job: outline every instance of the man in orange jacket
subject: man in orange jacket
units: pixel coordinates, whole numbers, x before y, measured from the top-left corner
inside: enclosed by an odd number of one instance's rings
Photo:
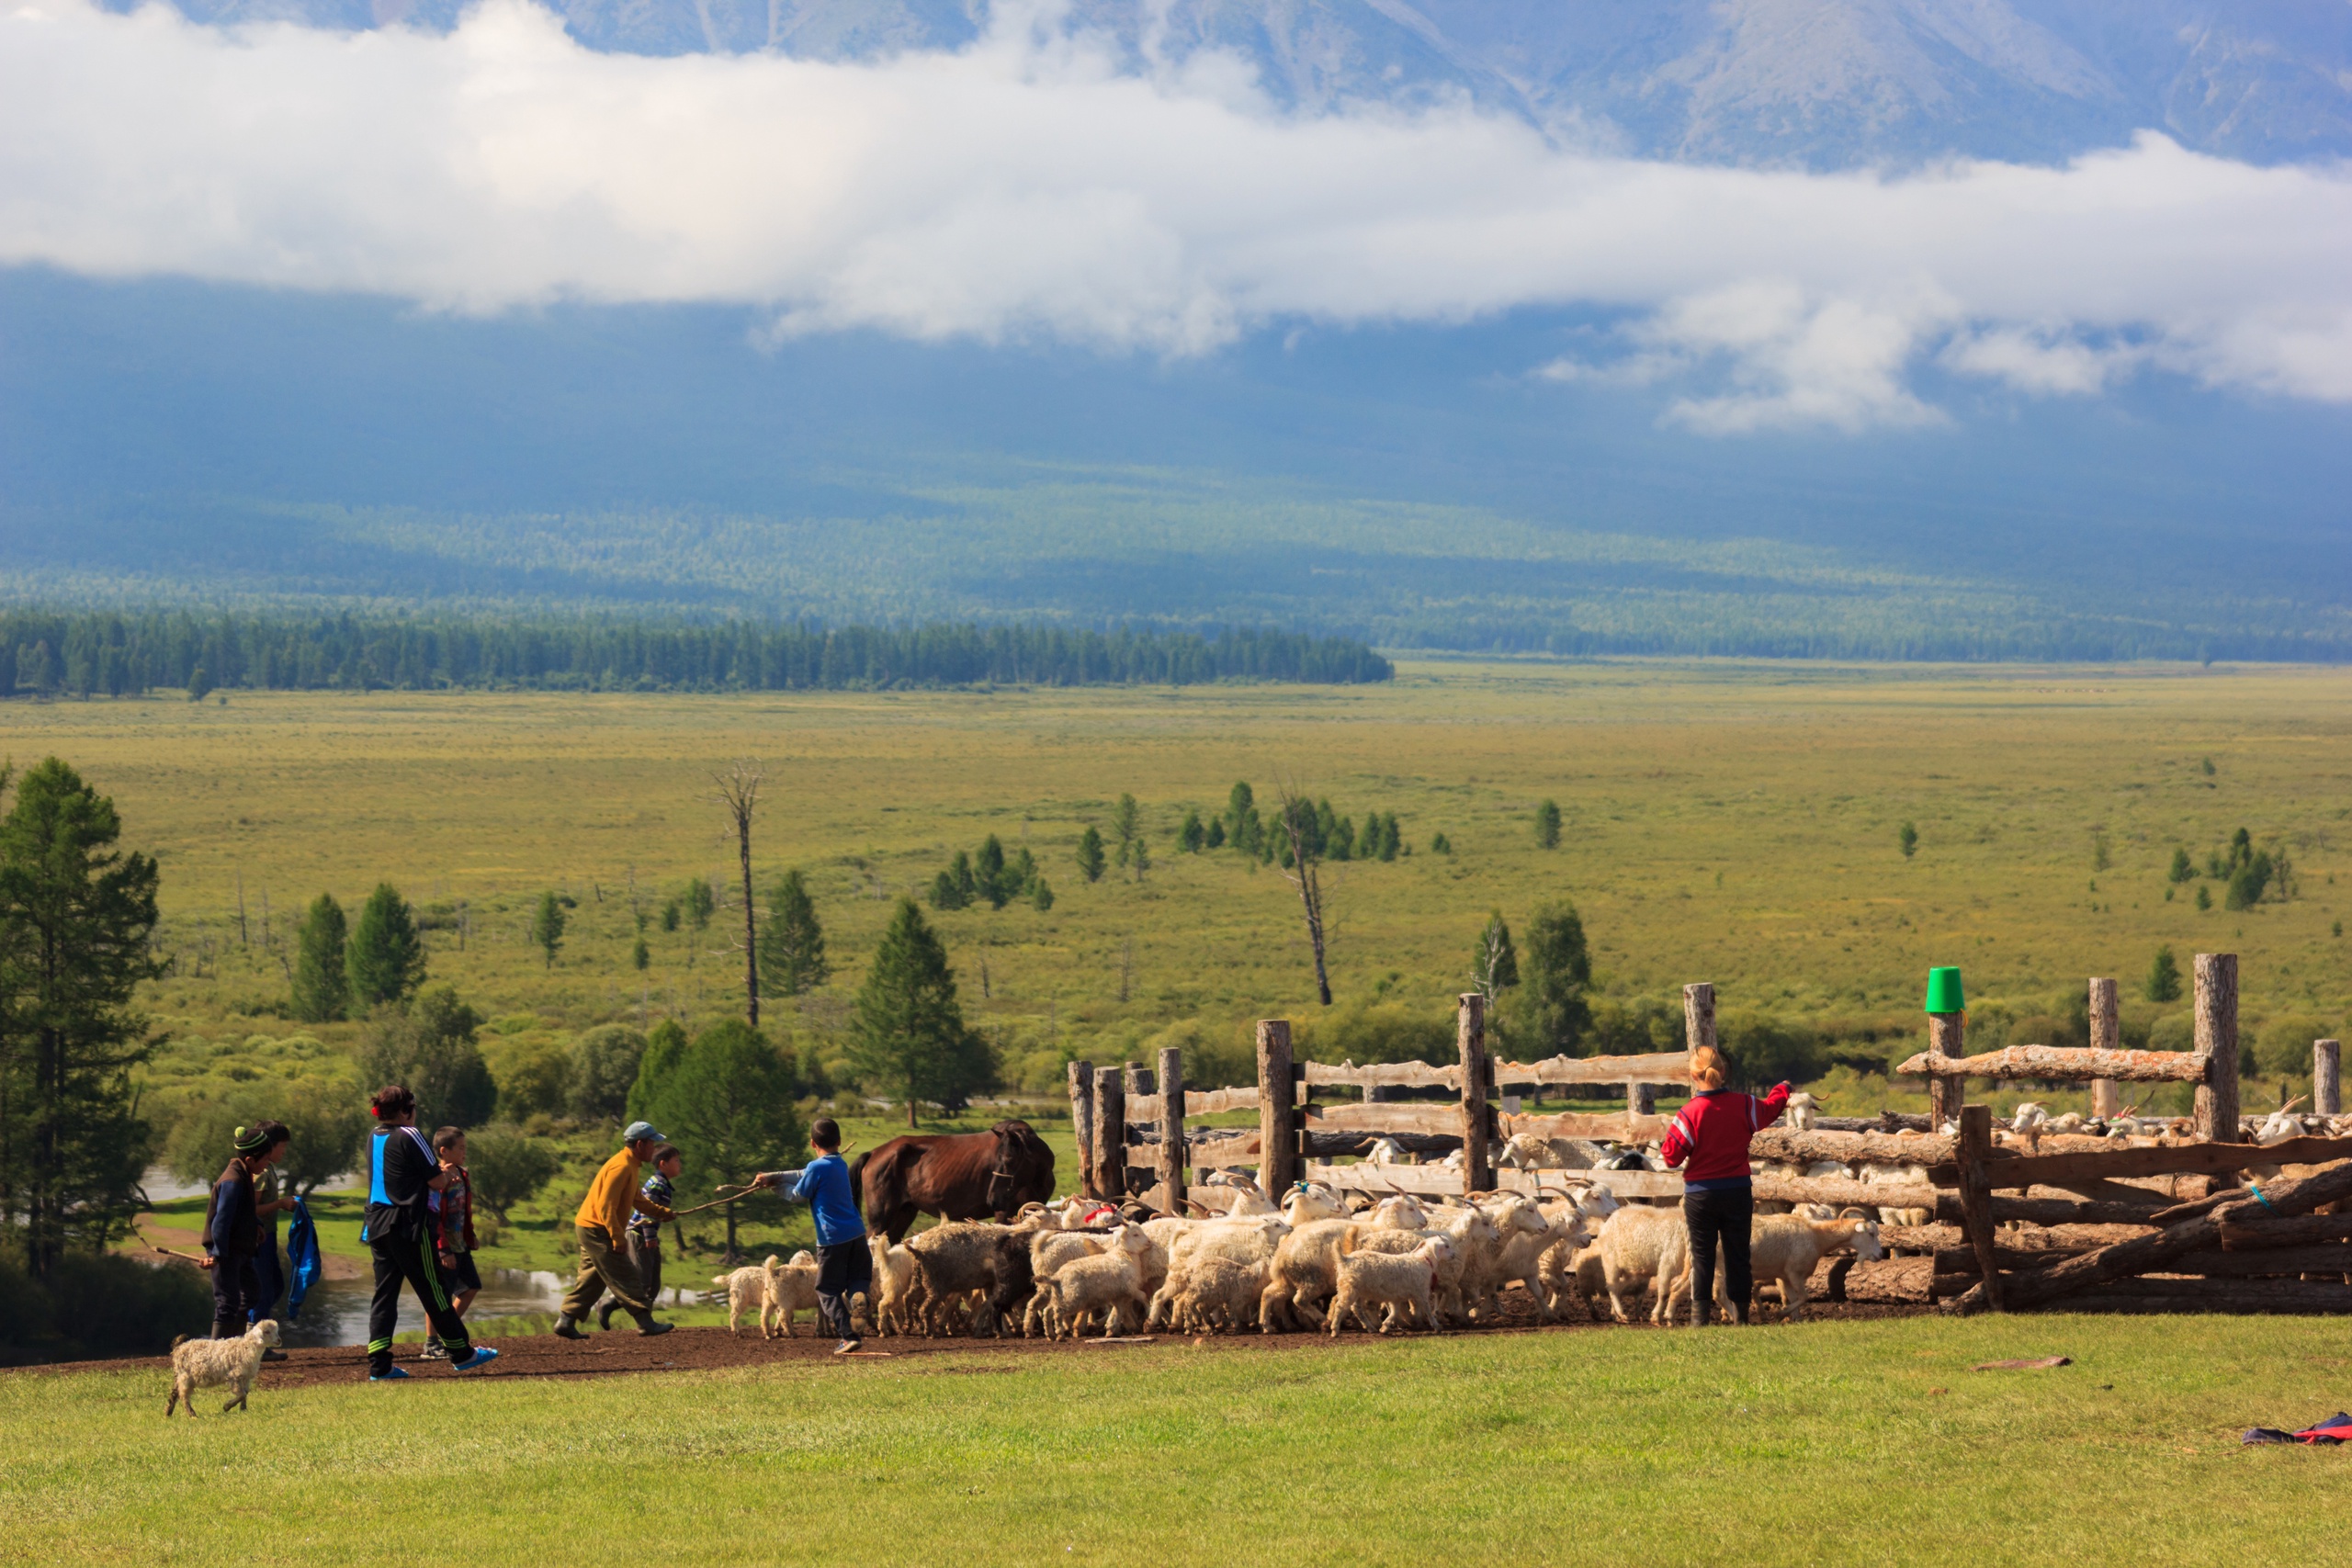
[[[673,1218],[672,1211],[642,1196],[638,1172],[666,1138],[641,1120],[623,1130],[624,1146],[600,1168],[575,1219],[581,1258],[580,1277],[564,1299],[553,1333],[573,1340],[587,1337],[582,1325],[602,1294],[608,1290],[637,1324],[640,1335],[663,1335],[675,1325],[651,1317],[652,1303],[626,1249],[625,1230],[632,1213],[645,1213],[659,1224]]]

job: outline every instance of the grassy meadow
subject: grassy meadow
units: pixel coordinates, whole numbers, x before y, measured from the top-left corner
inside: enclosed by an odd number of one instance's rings
[[[2239,1447],[2247,1426],[2305,1426],[2348,1403],[2341,1334],[2318,1319],[1907,1318],[1699,1334],[1616,1330],[1363,1342],[1182,1343],[1054,1350],[994,1346],[855,1362],[800,1361],[725,1372],[458,1381],[263,1388],[249,1412],[163,1419],[165,1378],[154,1370],[0,1377],[0,1504],[11,1558],[88,1562],[360,1562],[419,1530],[438,1554],[490,1562],[581,1553],[583,1540],[614,1539],[616,1556],[702,1562],[1408,1563],[1475,1558],[1520,1562],[2038,1563],[2061,1548],[2089,1562],[2312,1563],[2352,1552],[2352,1517],[2324,1503],[2346,1461],[2338,1450]],[[1975,1362],[2052,1353],[2075,1358],[2054,1371],[1972,1371]]]
[[[2312,1033],[2339,1032],[2352,1004],[2336,876],[2352,872],[2352,671],[2313,668],[1856,667],[1753,662],[1418,662],[1388,686],[947,691],[763,695],[374,694],[0,705],[0,750],[21,762],[56,751],[117,799],[131,842],[161,856],[171,976],[154,986],[150,1011],[172,1038],[153,1070],[156,1095],[227,1069],[289,1070],[353,1039],[356,1026],[286,1021],[288,942],[300,908],[323,889],[356,908],[379,879],[454,925],[430,932],[433,971],[497,1021],[486,1045],[494,1068],[605,1020],[715,1019],[741,1005],[734,908],[701,932],[650,931],[650,968],[632,967],[636,923],[695,874],[731,890],[731,854],[707,775],[738,756],[760,758],[768,773],[754,847],[758,880],[803,867],[829,932],[834,983],[769,1015],[829,1051],[890,903],[990,833],[1039,857],[1057,903],[937,914],[970,1010],[1002,1043],[1013,1087],[1049,1089],[1068,1055],[1122,1060],[1165,1035],[1238,1065],[1251,1020],[1289,1015],[1313,1035],[1355,1017],[1442,1018],[1469,981],[1474,937],[1490,908],[1520,925],[1544,901],[1573,899],[1590,935],[1600,1001],[1671,997],[1684,980],[1713,979],[1726,1012],[1763,1013],[1860,1044],[1862,1066],[1909,1048],[1925,968],[1957,962],[1967,972],[1973,1042],[2032,1036],[2094,973],[2121,975],[2134,1032],[2186,1010],[2138,999],[2154,950],[2236,950],[2259,1079],[2299,1071]],[[1410,855],[1329,867],[1334,1013],[1317,1008],[1294,889],[1276,869],[1173,844],[1186,808],[1215,814],[1238,778],[1268,800],[1284,777],[1352,818],[1397,813]],[[2295,897],[2237,913],[2165,875],[2177,845],[2200,863],[2240,826],[2292,858]],[[1154,854],[1149,874],[1083,882],[1072,852],[1124,791],[1141,801]],[[530,907],[550,887],[577,901],[554,965],[525,939]],[[1565,815],[1559,849],[1534,848],[1530,819],[1544,797]],[[1903,1090],[1838,1069],[1840,1092],[1894,1102]]]

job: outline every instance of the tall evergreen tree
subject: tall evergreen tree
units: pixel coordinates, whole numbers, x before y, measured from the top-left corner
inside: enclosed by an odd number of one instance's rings
[[[697,934],[707,928],[716,911],[717,904],[715,892],[708,881],[694,877],[686,886],[682,899],[685,919]]]
[[[347,936],[345,912],[331,894],[322,893],[310,908],[297,934],[297,953],[292,978],[292,1005],[297,1019],[308,1022],[332,1021],[347,1016],[350,1010],[350,993],[346,957]]]
[[[1018,890],[1018,882],[1008,882],[1006,859],[1000,839],[992,833],[986,838],[976,859],[975,869],[976,891],[994,908],[1001,910]]]
[[[1561,834],[1562,814],[1555,801],[1546,799],[1538,806],[1534,820],[1534,835],[1538,847],[1548,850],[1557,848]]]
[[[698,1179],[731,1186],[746,1183],[759,1171],[794,1163],[805,1135],[795,1106],[802,1089],[794,1063],[745,1021],[730,1019],[699,1033],[685,1048],[652,1099],[647,1113],[681,1148]],[[725,1205],[728,1260],[737,1258],[738,1206]]]
[[[20,1229],[25,1258],[34,1275],[47,1280],[70,1244],[81,1242],[96,1252],[128,1227],[149,1149],[148,1128],[137,1116],[130,1073],[149,1055],[143,1019],[130,1010],[136,986],[158,972],[147,950],[157,919],[155,861],[117,849],[121,826],[115,807],[53,756],[26,773],[0,829],[0,1230]]]
[[[650,1119],[649,1111],[662,1091],[670,1075],[674,1072],[687,1047],[688,1039],[682,1026],[674,1020],[665,1019],[652,1029],[639,1060],[637,1077],[628,1092],[624,1108],[624,1120]]]
[[[967,1026],[960,1008],[955,978],[939,941],[911,899],[900,898],[856,1000],[848,1061],[855,1073],[904,1096],[910,1127],[916,1126],[918,1102],[925,1100],[953,1104],[992,1084],[995,1077],[994,1054],[986,1041]]]
[[[1077,864],[1088,883],[1098,882],[1104,874],[1106,860],[1102,836],[1095,827],[1089,825],[1081,836],[1077,852]]]
[[[822,931],[802,873],[797,869],[787,872],[770,891],[768,921],[759,939],[761,976],[765,990],[774,996],[798,996],[825,984],[831,975]]]
[[[530,941],[543,950],[546,967],[550,970],[562,942],[568,920],[557,895],[551,889],[544,892],[534,912],[528,932]]]
[[[346,963],[352,1005],[362,1011],[380,1004],[401,1004],[416,992],[426,976],[426,954],[412,908],[389,883],[379,883],[367,902],[348,941]]]
[[[1577,1055],[1580,1043],[1590,1031],[1591,1017],[1586,996],[1592,976],[1585,932],[1574,907],[1565,903],[1540,908],[1528,924],[1519,964],[1523,979],[1517,1010],[1523,1048],[1537,1055]]]
[[[2159,1003],[2177,1001],[2182,994],[2182,976],[2173,951],[2169,946],[2162,946],[2156,952],[2143,990],[2148,1000]]]
[[[1139,806],[1132,795],[1122,793],[1113,814],[1113,835],[1117,844],[1116,863],[1123,867],[1127,865],[1141,831]]]

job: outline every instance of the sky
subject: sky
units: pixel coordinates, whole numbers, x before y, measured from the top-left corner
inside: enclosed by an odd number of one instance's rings
[[[1551,144],[1525,123],[1464,107],[1290,115],[1262,98],[1240,61],[1206,54],[1157,75],[1119,75],[1107,54],[1008,8],[970,50],[837,64],[764,54],[661,58],[591,52],[525,0],[489,0],[449,33],[202,27],[158,7],[120,16],[73,0],[31,0],[0,15],[0,263],[102,279],[170,278],[395,299],[430,316],[513,317],[576,305],[737,307],[753,345],[874,332],[911,342],[1056,346],[1166,364],[1213,359],[1246,338],[1312,329],[1476,324],[1531,310],[1589,311],[1593,325],[1566,346],[1546,341],[1511,370],[1532,384],[1646,388],[1663,425],[1716,441],[1770,432],[1921,429],[1953,420],[1951,387],[1980,386],[2025,401],[2095,402],[2148,380],[2327,407],[2352,401],[2352,175],[2340,165],[2253,166],[2189,152],[2155,134],[2054,168],[1962,161],[1899,174],[1714,167],[1598,156]]]

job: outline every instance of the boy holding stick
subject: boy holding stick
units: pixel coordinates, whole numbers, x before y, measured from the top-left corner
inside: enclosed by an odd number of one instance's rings
[[[753,1187],[771,1187],[809,1204],[817,1234],[820,1266],[816,1290],[820,1318],[840,1339],[835,1355],[854,1354],[861,1345],[851,1314],[850,1298],[860,1292],[871,1297],[872,1260],[865,1225],[853,1190],[846,1164],[840,1156],[841,1135],[835,1120],[819,1117],[811,1126],[810,1144],[818,1157],[802,1169],[763,1173],[754,1177]]]

